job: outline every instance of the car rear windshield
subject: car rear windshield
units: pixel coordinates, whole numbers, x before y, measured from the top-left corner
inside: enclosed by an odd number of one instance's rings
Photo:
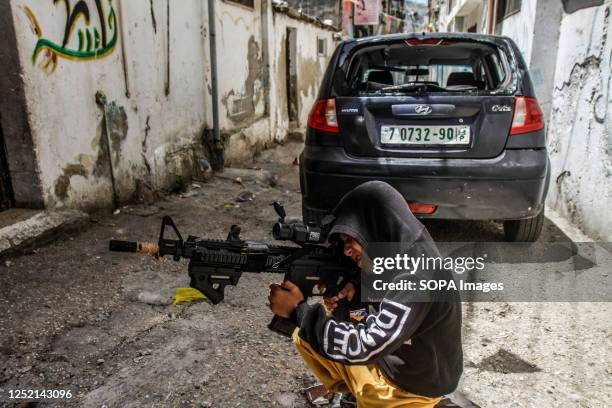
[[[389,44],[377,44],[360,48],[350,57],[346,65],[336,72],[333,83],[334,92],[339,96],[361,96],[423,92],[462,93],[487,93],[496,91],[507,83],[509,78],[508,58],[503,49],[491,43],[480,41],[454,40],[438,40],[426,42],[406,40]]]

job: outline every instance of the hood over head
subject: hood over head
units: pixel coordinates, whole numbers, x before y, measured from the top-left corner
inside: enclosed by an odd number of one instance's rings
[[[360,185],[347,193],[333,211],[335,219],[329,235],[344,233],[354,238],[364,247],[372,243],[391,242],[401,242],[409,246],[421,237],[425,233],[430,240],[429,235],[422,224],[412,214],[404,197],[393,187],[383,181],[371,181]]]
[[[367,272],[372,271],[373,261],[379,258],[395,258],[399,255],[405,255],[413,259],[428,257],[437,258],[440,254],[436,245],[426,229],[412,214],[404,197],[395,189],[387,183],[379,181],[371,181],[358,186],[343,197],[333,212],[335,219],[328,237],[331,242],[337,240],[337,235],[343,233],[355,239],[362,245],[365,255],[362,271]],[[386,291],[374,291],[366,288],[373,288],[373,280],[382,279],[388,282],[395,281],[441,278],[452,279],[444,269],[424,267],[422,263],[407,270],[404,266],[387,269],[386,265],[382,274],[364,273],[361,278],[362,299],[374,302],[379,302]],[[411,301],[429,302],[438,297],[447,301],[456,291],[442,293],[427,291],[420,291],[415,294],[410,294]],[[389,300],[398,297],[404,299],[406,295],[402,290],[388,295]]]

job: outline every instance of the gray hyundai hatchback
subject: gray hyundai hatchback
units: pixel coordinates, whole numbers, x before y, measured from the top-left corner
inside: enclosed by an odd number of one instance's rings
[[[337,48],[331,59],[321,84],[318,96],[309,116],[305,147],[300,157],[300,181],[303,199],[304,222],[318,223],[339,201],[346,192],[368,180],[384,180],[401,192],[415,215],[426,218],[481,220],[503,220],[506,240],[529,242],[537,240],[542,228],[545,201],[550,175],[543,118],[526,65],[515,43],[507,37],[457,33],[431,33],[372,37],[343,42]]]

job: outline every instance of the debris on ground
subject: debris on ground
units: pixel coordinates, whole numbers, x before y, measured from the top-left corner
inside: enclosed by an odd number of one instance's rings
[[[207,182],[213,178],[214,174],[211,166],[207,159],[202,157],[196,161],[195,171],[193,175],[193,179],[198,181]]]
[[[130,214],[131,214],[142,217],[149,217],[158,213],[159,213],[160,209],[159,207],[152,205],[146,205],[144,206],[138,206],[130,208],[126,211]]]
[[[204,301],[208,299],[206,296],[196,289],[192,288],[176,288],[176,291],[173,304],[187,303]]]
[[[187,198],[194,197],[200,194],[199,193],[197,190],[190,190],[180,195],[182,199],[183,198]]]
[[[138,350],[137,356],[131,360],[136,363],[138,363],[144,359],[146,357],[151,355],[151,350],[147,349],[139,351]]]
[[[151,305],[155,305],[162,306],[169,305],[173,303],[172,297],[166,296],[161,295],[163,294],[145,291],[138,293],[137,298],[140,302],[145,303]]]
[[[282,407],[290,408],[294,407],[296,398],[295,394],[287,392],[283,392],[278,395],[276,399],[276,402]]]
[[[138,200],[144,204],[149,205],[153,203],[156,198],[156,194],[154,189],[152,185],[149,181],[141,179],[136,179],[136,187],[135,196]]]
[[[319,384],[308,388],[304,390],[304,394],[307,400],[312,404],[318,406],[330,404],[333,400],[335,394],[327,389],[323,384]]]
[[[255,198],[255,194],[249,191],[244,191],[240,193],[236,199],[236,202],[242,203],[243,202],[251,201]]]
[[[223,204],[222,208],[240,208],[240,205],[235,203],[229,202]]]
[[[0,254],[6,255],[15,254],[33,254],[35,249],[52,241],[58,236],[85,229],[90,225],[89,217],[86,213],[76,210],[54,210],[42,211],[15,209],[11,209],[0,212]],[[10,266],[12,261],[8,261],[5,266]]]
[[[278,184],[279,180],[278,175],[274,174],[269,177],[268,182],[271,187],[276,187]]]
[[[251,183],[257,183],[267,187],[275,187],[278,183],[278,176],[266,170],[261,169],[257,170],[253,169],[225,168],[222,172],[216,173],[216,176],[223,179],[228,179],[238,184]]]

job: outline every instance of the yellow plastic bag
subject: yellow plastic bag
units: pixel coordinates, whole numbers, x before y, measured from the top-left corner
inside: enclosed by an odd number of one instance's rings
[[[192,288],[176,288],[174,300],[173,304],[176,305],[176,304],[196,302],[203,301],[207,300],[208,298],[196,289]]]

